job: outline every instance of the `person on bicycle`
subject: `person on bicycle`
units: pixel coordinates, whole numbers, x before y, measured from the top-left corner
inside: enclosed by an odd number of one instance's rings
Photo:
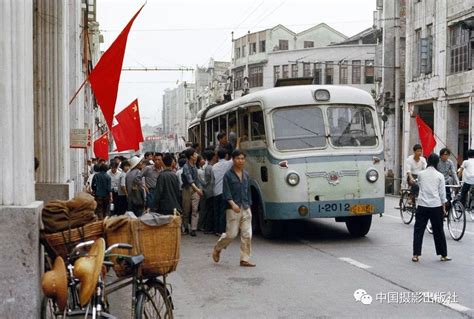
[[[472,185],[474,185],[474,151],[473,149],[469,149],[467,153],[468,159],[463,161],[458,174],[461,176],[464,183],[461,189],[461,202],[466,208],[466,200],[467,194],[469,191]]]
[[[407,182],[411,189],[412,196],[411,201],[414,202],[414,199],[418,196],[419,190],[416,180],[419,173],[427,167],[426,159],[422,155],[422,146],[419,144],[415,144],[413,147],[413,154],[408,157],[406,161],[406,166]]]
[[[447,256],[447,247],[446,240],[443,228],[443,216],[445,208],[446,198],[446,189],[443,174],[437,171],[437,167],[439,162],[439,156],[433,152],[428,158],[427,165],[427,169],[418,173],[418,178],[419,192],[417,209],[415,217],[416,219],[414,228],[413,247],[413,253],[412,262],[418,262],[421,254],[422,248],[423,237],[428,220],[430,221],[432,226],[436,252],[437,255],[441,255],[441,261],[448,261],[452,259]]]
[[[449,158],[452,152],[448,148],[444,148],[440,150],[440,160],[437,167],[437,170],[444,175],[445,183],[447,185],[458,185],[459,181],[456,172],[456,168],[453,162]],[[448,187],[446,187],[446,197],[448,201],[448,205],[452,201],[451,195],[451,189]]]

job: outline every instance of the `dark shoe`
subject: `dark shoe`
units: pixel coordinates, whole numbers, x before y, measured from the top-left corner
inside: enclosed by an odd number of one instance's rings
[[[212,254],[212,257],[214,261],[214,262],[218,263],[220,259],[220,251],[218,251],[215,247]]]
[[[191,236],[196,237],[196,231],[194,230],[192,230],[190,234]]]
[[[418,262],[419,260],[419,256],[416,256],[416,255],[412,257],[412,261],[414,262]]]
[[[240,262],[240,266],[243,267],[254,267],[257,265],[248,261],[245,261],[241,260]]]
[[[448,261],[452,260],[450,257],[446,256],[442,256],[440,259],[440,261]]]

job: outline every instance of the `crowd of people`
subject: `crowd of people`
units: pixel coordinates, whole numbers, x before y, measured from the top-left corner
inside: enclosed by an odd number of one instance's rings
[[[219,262],[220,252],[240,233],[242,243],[240,265],[246,267],[256,266],[250,261],[252,232],[250,207],[251,203],[248,175],[244,170],[245,154],[238,149],[239,140],[232,143],[228,142],[226,134],[220,133],[218,137],[218,147],[201,150],[200,144],[187,144],[187,148],[179,154],[146,152],[143,157],[134,156],[129,159],[117,155],[108,162],[102,159],[91,159],[88,163],[89,175],[85,183],[86,190],[94,196],[97,203],[96,215],[103,220],[106,216],[121,215],[130,210],[138,217],[149,211],[167,215],[179,212],[182,216],[182,235],[197,236],[197,232],[201,231],[205,234],[214,234],[220,237],[213,252],[213,260]]]
[[[466,205],[467,192],[474,183],[474,150],[467,151],[468,159],[464,161],[458,170],[453,162],[450,158],[451,152],[447,147],[440,150],[439,155],[434,153],[430,154],[427,160],[422,156],[423,149],[419,143],[413,146],[413,154],[408,157],[406,161],[406,166],[407,182],[411,189],[413,196],[409,201],[413,203],[416,197],[417,205],[415,220],[413,243],[413,253],[412,262],[418,262],[421,255],[424,231],[429,220],[432,226],[435,245],[436,254],[441,256],[441,261],[448,261],[452,259],[447,255],[447,246],[443,226],[444,219],[450,207],[451,197],[451,189],[448,185],[459,185],[459,178],[463,179],[463,185],[461,189],[461,204]]]

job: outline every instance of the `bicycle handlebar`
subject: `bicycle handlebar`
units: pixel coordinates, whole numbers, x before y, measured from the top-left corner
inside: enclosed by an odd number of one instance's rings
[[[105,254],[106,256],[110,254],[112,250],[117,248],[120,249],[132,249],[133,247],[132,245],[124,243],[117,243],[112,245],[106,249]]]
[[[77,254],[79,250],[85,247],[90,246],[94,243],[94,240],[89,240],[91,241],[82,242],[76,245],[73,249],[70,255],[73,256]]]

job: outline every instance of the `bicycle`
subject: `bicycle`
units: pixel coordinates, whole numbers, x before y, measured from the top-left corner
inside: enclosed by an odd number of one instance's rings
[[[46,297],[42,304],[41,318],[117,318],[109,313],[109,306],[107,300],[107,295],[132,284],[132,302],[131,317],[136,319],[147,318],[173,318],[173,305],[170,291],[167,289],[166,280],[166,276],[163,276],[163,281],[158,278],[143,278],[140,274],[139,267],[144,259],[144,255],[129,256],[131,255],[115,254],[111,253],[113,249],[131,249],[132,245],[116,243],[105,250],[102,265],[109,269],[113,266],[113,262],[107,260],[111,257],[117,257],[118,262],[122,263],[132,270],[131,275],[116,280],[111,283],[106,285],[103,274],[99,274],[96,287],[92,296],[89,301],[81,302],[80,288],[78,286],[80,283],[74,272],[74,266],[76,261],[80,258],[86,255],[83,250],[92,245],[95,241],[89,241],[76,245],[67,259],[67,273],[68,291],[67,304],[64,310],[60,311],[58,306],[55,300]],[[97,240],[104,240],[100,238]]]
[[[416,210],[416,198],[412,194],[411,188],[402,188],[400,192],[401,192],[401,195],[399,203],[399,208],[402,221],[405,224],[410,224],[414,217]]]
[[[458,196],[456,193],[461,186],[459,185],[446,185],[446,187],[449,187],[451,191],[451,199],[449,202],[449,206],[448,211],[446,216],[447,222],[448,231],[453,240],[457,241],[461,240],[464,234],[466,225],[466,218],[465,209]],[[431,234],[433,233],[431,224],[428,220],[427,231]]]
[[[466,213],[469,213],[469,215],[471,219],[471,221],[474,221],[474,187],[471,186],[471,187],[467,195],[467,203],[468,203],[465,208]]]

